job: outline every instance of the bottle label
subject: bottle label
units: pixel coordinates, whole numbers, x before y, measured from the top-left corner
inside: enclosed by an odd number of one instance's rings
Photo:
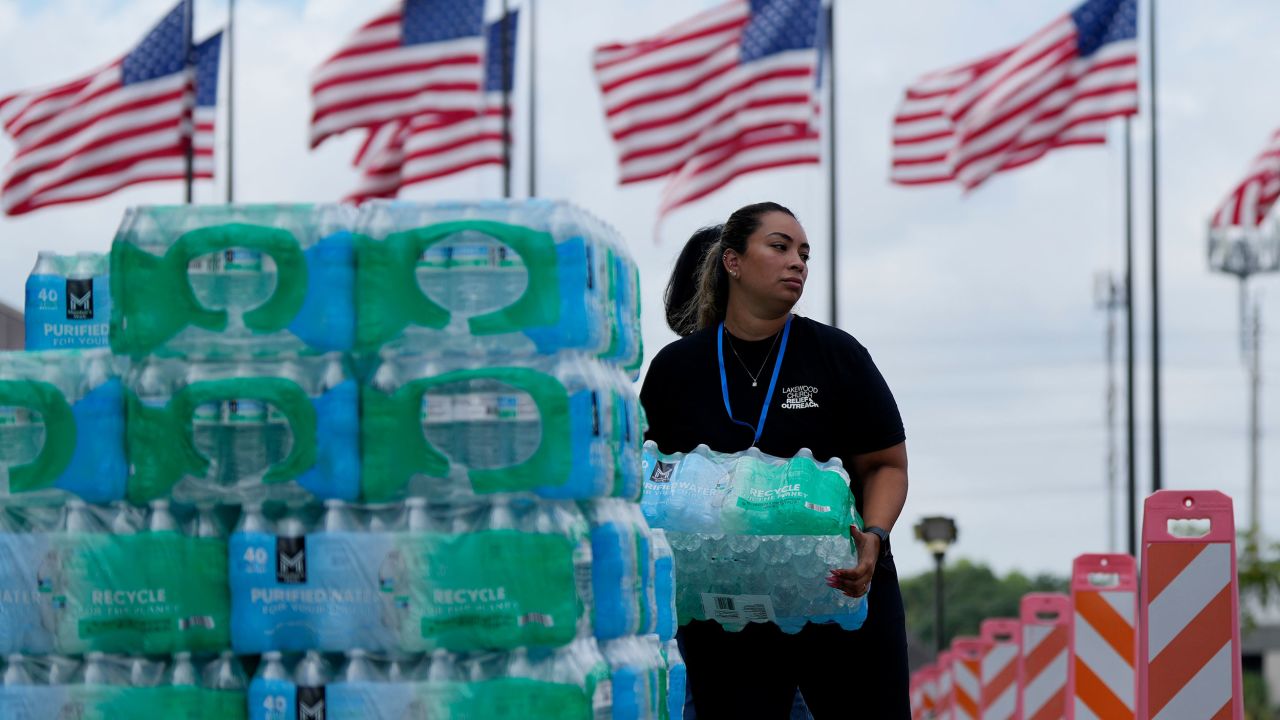
[[[72,279],[56,275],[31,275],[27,280],[24,318],[26,330],[25,346],[29,350],[107,347],[109,338],[109,324],[111,304],[109,276],[104,274],[90,278]]]
[[[465,718],[469,720],[558,720],[573,718],[594,718],[609,717],[593,711],[593,698],[584,687],[575,684],[546,682],[527,678],[499,678],[490,680],[462,683],[425,683],[419,686],[417,701],[424,712],[412,717],[428,717]]]
[[[701,593],[703,610],[707,618],[724,623],[735,624],[749,622],[776,622],[776,617],[771,599],[766,595],[736,595]]]
[[[37,568],[50,552],[49,536],[43,533],[0,533],[0,567],[5,569],[0,574],[0,654],[20,653],[33,654],[47,654],[53,652],[51,588],[42,585],[38,579]]]
[[[408,584],[403,567],[398,562],[392,533],[342,532],[312,532],[304,537],[282,538],[258,532],[235,532],[230,537],[230,585],[235,637],[234,646],[241,651],[297,651],[316,648],[332,652],[358,647],[373,650],[386,650],[396,648],[396,634],[406,602],[397,598],[407,596]]]
[[[250,684],[248,694],[248,720],[296,720],[296,689],[293,683],[287,680],[254,678]]]
[[[246,717],[244,692],[206,689],[197,687],[174,687],[170,686],[140,687],[92,685],[59,685],[55,686],[21,686],[0,688],[0,718],[75,718],[79,720],[117,720],[121,718],[140,718],[155,717],[158,708],[163,708],[163,717],[187,720],[239,720]]]
[[[427,394],[423,396],[422,417],[423,425],[437,425],[455,423],[501,422],[537,422],[540,418],[537,406],[532,397],[526,393],[477,392],[461,394]]]
[[[349,720],[419,718],[425,715],[413,712],[414,700],[414,689],[412,684],[404,682],[351,682],[337,681],[326,686],[326,720]]]
[[[182,650],[217,650],[229,644],[229,608],[227,603],[226,542],[216,538],[191,538],[172,532],[146,532],[133,535],[63,534],[50,536],[50,549],[39,565],[37,582],[41,592],[48,594],[48,617],[58,652],[73,654],[93,651],[143,653],[170,653]]]
[[[574,543],[565,536],[500,529],[458,535],[424,534],[406,537],[402,551],[411,585],[402,639],[407,649],[444,648],[455,652],[526,645],[560,646],[573,639],[584,602],[578,593]]]

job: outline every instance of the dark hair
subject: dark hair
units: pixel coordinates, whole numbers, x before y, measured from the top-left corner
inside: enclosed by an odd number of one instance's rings
[[[779,211],[794,218],[794,213],[782,205],[772,202],[762,202],[745,206],[733,212],[723,225],[701,228],[690,237],[678,258],[669,281],[664,299],[668,325],[679,335],[684,336],[723,320],[727,308],[729,287],[722,257],[725,251],[731,249],[743,255],[747,250],[747,238],[760,227],[762,215]]]
[[[689,238],[676,261],[664,295],[667,325],[677,334],[686,335],[690,333],[685,328],[686,309],[694,299],[703,262],[710,247],[719,241],[724,225],[713,225],[699,229]]]

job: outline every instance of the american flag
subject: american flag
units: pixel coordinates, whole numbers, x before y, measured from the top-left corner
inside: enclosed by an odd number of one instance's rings
[[[194,130],[193,140],[194,162],[193,178],[198,179],[212,179],[215,173],[215,161],[214,157],[218,80],[222,32],[219,32],[194,46],[194,86],[195,102],[193,114]]]
[[[355,164],[362,169],[361,184],[347,199],[357,202],[376,197],[395,197],[401,187],[424,182],[484,165],[504,165],[503,126],[503,93],[512,91],[518,19],[518,11],[508,14],[506,23],[494,22],[485,28],[485,55],[483,91],[474,96],[472,109],[423,114],[370,129],[368,138],[356,156]],[[506,42],[505,77],[503,73],[504,57],[500,52],[504,35]]]
[[[1210,224],[1213,229],[1239,228],[1246,231],[1251,231],[1261,226],[1280,196],[1280,129],[1271,136],[1266,147],[1254,160],[1243,180],[1236,185],[1215,211]]]
[[[311,124],[311,147],[315,147],[332,135],[358,128],[377,128],[432,112],[474,111],[484,77],[483,0],[406,0],[360,27],[335,54],[321,64],[313,74],[311,90],[313,109]]]
[[[126,56],[82,77],[53,87],[24,91],[0,98],[0,126],[18,144],[0,189],[0,203],[7,215],[18,215],[46,206],[101,197],[133,184],[161,180],[185,179],[185,160],[193,98],[192,76],[188,59],[187,0],[177,6]]]
[[[1028,164],[1057,147],[1105,143],[1107,122],[1114,117],[1137,114],[1139,101],[1138,82],[1137,0],[1089,0],[1017,46],[959,66],[927,74],[908,87],[894,120],[891,181],[905,185],[958,182],[967,188],[975,188],[994,174]]]
[[[595,71],[602,95],[607,125],[619,153],[622,185],[670,176],[662,201],[662,214],[712,193],[741,174],[776,167],[821,162],[816,109],[820,0],[732,0],[642,41],[599,46],[594,53]]]

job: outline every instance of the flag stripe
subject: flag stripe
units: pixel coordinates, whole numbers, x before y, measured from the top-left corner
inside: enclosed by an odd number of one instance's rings
[[[894,118],[889,180],[905,186],[959,181],[966,188],[976,188],[995,174],[1026,165],[1055,148],[1106,142],[1106,120],[1137,113],[1139,103],[1135,2],[1104,3],[1088,0],[1081,8],[1050,23],[1021,44],[962,65],[924,75],[906,88]]]
[[[128,54],[86,75],[58,85],[14,93],[0,101],[0,125],[18,145],[0,184],[0,204],[7,215],[18,215],[44,207],[99,198],[133,184],[185,178],[189,151],[194,179],[213,176],[217,70],[221,33],[195,45],[194,63],[188,62],[184,20],[187,5],[179,2]],[[196,108],[197,101],[211,105]]]

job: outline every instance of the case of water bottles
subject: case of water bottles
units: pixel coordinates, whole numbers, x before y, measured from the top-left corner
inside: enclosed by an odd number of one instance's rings
[[[106,255],[90,252],[80,252],[73,255],[61,255],[48,251],[40,251],[25,286],[25,349],[32,350],[105,348],[109,345],[110,316],[112,307],[109,283],[109,262]]]
[[[627,378],[617,368],[577,352],[552,356],[492,359],[453,355],[441,357],[385,355],[362,392],[363,498],[375,502],[411,495],[464,498],[472,494],[532,492],[549,499],[584,499],[614,495],[636,499],[639,494],[639,404]]]
[[[127,377],[127,443],[131,466],[128,497],[136,502],[171,496],[187,502],[262,502],[268,500],[305,501],[309,498],[355,500],[359,493],[360,476],[358,388],[349,360],[339,352],[320,355],[193,362],[179,359],[150,357],[135,363]]]
[[[118,353],[136,357],[151,354],[178,355],[276,355],[282,353],[344,351],[352,347],[355,334],[353,209],[347,205],[294,205],[144,206],[128,209],[111,250],[111,347]]]
[[[669,718],[681,715],[684,669],[672,641],[676,628],[675,553],[640,511],[642,413],[632,382],[641,359],[638,270],[616,231],[568,203],[531,200],[471,203],[142,207],[128,211],[114,239],[109,275],[94,267],[89,315],[101,326],[109,315],[111,351],[0,355],[0,562],[15,571],[0,574],[0,656],[6,656],[0,717],[133,717],[132,707],[163,707],[166,717],[333,718]],[[84,320],[86,257],[38,263],[29,283],[29,308],[75,294],[75,320]],[[236,656],[260,656],[248,693]],[[72,329],[64,337],[101,337],[104,331]]]
[[[229,652],[211,655],[194,655],[183,651],[169,656],[108,654],[93,652],[79,658],[64,656],[30,657],[12,653],[3,661],[3,682],[0,686],[0,717],[17,720],[54,719],[112,720],[163,716],[183,720],[234,720],[247,717],[245,673],[238,659]]]
[[[849,478],[838,458],[819,463],[807,449],[790,458],[774,458],[754,448],[737,454],[715,453],[702,444],[690,453],[662,454],[650,441],[644,445],[645,492],[642,501],[643,512],[652,526],[663,529],[675,555],[677,602],[680,621],[715,620],[729,630],[740,630],[751,622],[773,622],[789,633],[799,632],[805,623],[836,623],[849,630],[860,628],[867,614],[865,598],[850,598],[822,581],[831,569],[855,567],[857,558],[848,527],[861,524],[849,488]]]
[[[507,652],[452,653],[442,650],[420,655],[380,654],[354,648],[343,653],[325,654],[313,651],[291,657],[274,651],[265,653],[249,686],[249,720],[289,720],[305,717],[351,720],[385,719],[478,720],[508,718],[535,720],[608,720],[617,717],[610,684],[609,667],[593,639],[585,638],[555,650],[518,649]]]
[[[379,200],[362,206],[357,228],[360,237],[357,270],[358,346],[366,351],[380,348],[400,353],[470,352],[477,348],[488,354],[524,356],[576,350],[598,355],[633,372],[638,369],[641,355],[637,270],[615,229],[567,203],[541,200],[422,204]]]
[[[47,500],[71,493],[93,502],[108,502],[124,498],[127,473],[124,445],[123,387],[116,360],[105,350],[57,351],[0,353],[0,498],[11,496],[29,501]]]
[[[0,506],[0,604],[0,654],[159,653],[221,650],[229,646],[231,626],[228,597],[226,521],[235,508],[175,506],[163,499],[141,508],[121,502],[96,507],[74,498],[61,506],[39,505]]]

